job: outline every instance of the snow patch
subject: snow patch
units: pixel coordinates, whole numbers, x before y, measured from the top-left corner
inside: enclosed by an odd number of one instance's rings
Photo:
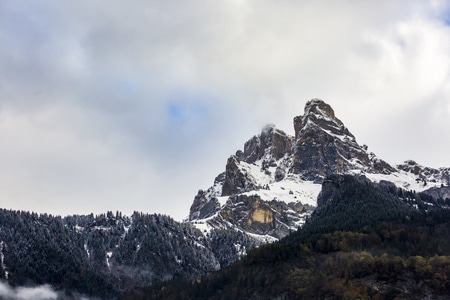
[[[193,221],[192,221],[189,223],[202,232],[202,234],[209,234],[212,229],[214,229],[208,222],[208,221],[217,217],[218,215],[218,211],[217,213],[210,217],[204,219],[200,219]]]
[[[8,281],[9,273],[4,263],[4,255],[3,251],[5,246],[5,244],[2,240],[0,243],[0,259],[1,267],[4,272],[5,279],[7,279]]]
[[[112,229],[111,227],[105,226],[96,226],[92,227],[92,230],[107,231],[111,231]]]
[[[106,253],[106,263],[108,268],[110,268],[110,260],[112,256],[113,252],[109,251],[107,252]]]
[[[88,261],[90,258],[90,254],[87,243],[86,241],[84,244],[84,249],[86,252],[88,257]]]
[[[321,184],[318,184],[311,181],[304,181],[296,176],[290,174],[285,180],[268,184],[268,189],[264,189],[242,193],[245,195],[258,195],[262,200],[266,201],[270,201],[274,200],[281,201],[286,203],[295,202],[299,202],[313,206],[317,206],[317,197],[321,190]]]
[[[365,176],[370,180],[378,184],[382,180],[391,182],[398,187],[403,189],[412,191],[421,192],[428,189],[432,187],[440,187],[443,182],[437,182],[425,181],[417,176],[411,173],[400,170],[396,172],[389,174],[384,174],[364,173],[359,170],[354,170],[349,173],[354,174],[361,174]]]
[[[245,246],[241,246],[243,245],[236,243],[238,244],[233,244],[234,248],[235,247],[238,257],[244,257],[247,253]]]
[[[272,243],[277,241],[280,240],[276,238],[269,235],[260,235],[252,233],[246,232],[245,233],[253,238],[258,241],[265,244],[270,243]]]

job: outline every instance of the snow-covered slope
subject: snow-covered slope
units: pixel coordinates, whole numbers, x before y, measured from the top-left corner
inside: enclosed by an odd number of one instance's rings
[[[216,177],[213,186],[206,190],[200,190],[195,198],[190,210],[189,221],[205,232],[213,228],[230,229],[246,233],[263,241],[278,239],[301,226],[317,205],[317,198],[321,190],[321,185],[325,177],[332,174],[345,174],[362,175],[374,182],[379,183],[385,181],[391,182],[400,188],[417,192],[449,185],[449,168],[434,169],[421,166],[411,160],[397,166],[392,166],[369,151],[367,146],[358,144],[354,136],[335,115],[333,109],[322,100],[314,99],[306,103],[304,115],[294,118],[295,136],[290,136],[273,125],[268,125],[258,134],[245,143],[243,151],[239,150],[228,159],[225,172]]]

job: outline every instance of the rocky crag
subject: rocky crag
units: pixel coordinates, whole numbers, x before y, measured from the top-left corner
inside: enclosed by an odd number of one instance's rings
[[[367,146],[358,144],[355,137],[337,116],[331,106],[320,99],[314,99],[306,103],[303,115],[295,117],[293,121],[295,136],[291,136],[272,125],[265,126],[259,135],[253,137],[245,143],[244,148],[228,158],[225,171],[217,176],[212,187],[198,192],[190,209],[189,221],[205,233],[212,229],[230,229],[243,232],[263,243],[281,238],[301,226],[317,205],[317,198],[320,192],[322,183],[325,177],[334,174],[348,174],[362,176],[376,183],[392,185],[405,190],[424,191],[436,198],[445,198],[449,196],[449,168],[435,169],[421,166],[410,160],[398,166],[393,166],[369,152]]]

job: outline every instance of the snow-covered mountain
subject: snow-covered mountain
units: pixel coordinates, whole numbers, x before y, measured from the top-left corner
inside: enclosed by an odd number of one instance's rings
[[[335,195],[341,193],[342,183],[356,181],[366,184],[370,181],[376,183],[366,193],[380,189],[375,198],[385,195],[390,199],[402,201],[414,209],[425,211],[450,207],[450,168],[436,169],[422,166],[411,160],[395,167],[380,159],[363,145],[359,145],[354,136],[335,115],[333,109],[322,100],[314,99],[307,103],[303,115],[294,118],[295,135],[291,136],[272,125],[267,126],[258,134],[245,143],[244,148],[228,158],[224,172],[218,175],[210,188],[197,192],[191,207],[188,222],[179,223],[167,216],[136,213],[128,217],[118,212],[95,215],[63,217],[0,209],[0,279],[14,286],[48,284],[76,300],[79,293],[109,299],[136,288],[150,285],[174,278],[196,280],[205,274],[225,267],[246,255],[248,250],[284,237],[304,224],[307,217],[314,213],[310,221],[328,217],[326,208],[333,204]],[[348,185],[344,192],[354,193]]]
[[[314,99],[306,103],[303,115],[295,117],[293,121],[296,136],[290,136],[273,125],[265,126],[260,134],[253,137],[245,143],[244,149],[229,157],[224,172],[218,175],[210,188],[198,192],[190,209],[189,222],[206,233],[212,229],[230,229],[243,232],[263,242],[272,241],[283,237],[301,226],[317,205],[317,198],[321,190],[321,184],[326,176],[334,174],[349,174],[363,176],[376,183],[385,183],[390,182],[397,187],[408,191],[427,192],[432,196],[444,198],[449,195],[450,168],[435,169],[422,166],[411,160],[396,166],[392,166],[369,151],[367,146],[358,144],[354,136],[336,116],[331,106],[319,99]]]

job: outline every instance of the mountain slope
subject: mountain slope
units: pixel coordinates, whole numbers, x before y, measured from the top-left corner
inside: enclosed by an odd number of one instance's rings
[[[450,210],[431,206],[417,209],[404,201],[403,196],[397,196],[383,186],[372,183],[366,179],[347,175],[334,175],[326,178],[322,190],[325,198],[306,224],[299,231],[280,241],[253,250],[241,261],[227,268],[203,277],[193,282],[172,281],[149,288],[128,293],[121,298],[126,299],[174,299],[178,297],[186,299],[450,299],[450,242],[448,238],[450,231]],[[417,202],[424,201],[420,197],[416,197]]]
[[[0,253],[1,259],[0,278],[14,286],[48,284],[57,290],[63,290],[69,294],[80,293],[110,299],[129,289],[177,277],[188,278],[195,278],[220,268],[220,260],[216,259],[215,250],[220,257],[226,254],[238,257],[238,251],[229,250],[224,254],[220,247],[209,243],[216,243],[217,238],[213,236],[208,240],[197,230],[186,224],[179,223],[167,216],[135,213],[130,217],[109,213],[96,216],[71,216],[63,218],[49,215],[39,215],[34,213],[0,210]],[[233,240],[238,240],[245,246],[246,240],[233,235]],[[229,244],[223,238],[225,246],[229,248]]]
[[[426,191],[435,198],[445,198],[449,196],[445,186],[449,185],[449,168],[434,169],[421,166],[411,160],[397,166],[392,166],[369,151],[367,146],[358,144],[354,136],[336,116],[332,108],[322,100],[314,99],[306,103],[303,115],[293,118],[295,136],[290,136],[271,125],[266,126],[260,133],[246,142],[243,151],[239,150],[227,160],[225,171],[217,176],[212,187],[198,192],[190,208],[189,221],[204,232],[217,228],[241,231],[264,243],[282,238],[302,225],[317,205],[317,200],[324,178],[329,175],[340,174],[362,175],[374,182],[382,184],[393,185],[406,191]]]

